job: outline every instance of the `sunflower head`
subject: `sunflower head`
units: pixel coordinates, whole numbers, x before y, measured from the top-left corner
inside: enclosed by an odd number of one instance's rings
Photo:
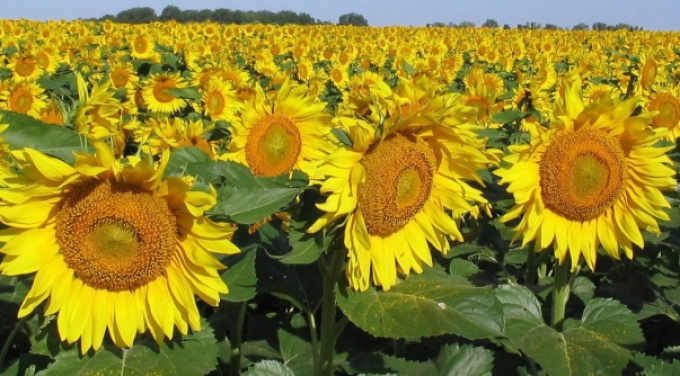
[[[5,244],[0,250],[4,255],[0,270],[5,275],[36,274],[32,285],[19,311],[19,317],[25,316],[46,300],[45,315],[57,314],[57,328],[62,339],[70,343],[80,340],[81,352],[100,348],[107,330],[112,341],[119,347],[131,347],[136,333],[149,331],[159,343],[172,336],[175,328],[181,333],[201,329],[194,294],[213,306],[219,303],[220,295],[228,292],[217,271],[225,267],[213,257],[213,253],[235,253],[239,251],[229,240],[234,230],[233,226],[213,222],[203,214],[216,203],[215,193],[193,191],[190,178],[161,179],[170,154],[165,153],[158,164],[149,159],[131,158],[127,161],[117,160],[108,145],[95,141],[96,155],[77,153],[74,167],[32,149],[13,151],[12,156],[23,174],[10,179],[13,187],[0,189],[0,196],[4,204],[0,209],[0,221],[9,228],[0,231],[0,237]]]
[[[633,245],[644,247],[641,229],[658,234],[660,230],[657,221],[670,219],[663,209],[670,206],[661,192],[675,187],[674,171],[669,166],[671,162],[666,153],[673,147],[661,147],[657,142],[663,138],[667,130],[650,128],[652,116],[646,113],[633,117],[637,102],[637,98],[621,101],[606,95],[585,105],[581,91],[581,82],[564,87],[564,99],[556,104],[548,130],[532,133],[530,145],[510,146],[512,154],[504,158],[510,165],[495,171],[515,199],[515,206],[503,217],[501,221],[520,220],[515,229],[517,237],[523,235],[523,246],[533,241],[536,251],[552,247],[561,262],[569,254],[575,268],[582,256],[591,268],[595,267],[597,251],[600,245],[617,260],[621,249],[629,257],[633,257]]]
[[[453,112],[462,109],[452,101],[443,101],[450,107],[419,116],[414,115],[403,118],[398,114],[379,124],[358,117],[338,117],[335,122],[353,142],[335,151],[324,162],[318,171],[325,176],[320,192],[328,194],[327,201],[317,206],[326,213],[307,230],[313,233],[335,221],[345,217],[344,244],[348,251],[346,273],[350,286],[357,290],[366,290],[371,283],[388,290],[397,283],[397,276],[423,272],[423,267],[433,265],[429,245],[446,254],[451,239],[464,241],[457,224],[462,216],[474,211],[474,205],[487,202],[479,191],[468,184],[471,180],[481,184],[481,179],[475,172],[485,168],[495,158],[484,150],[486,144],[475,135],[476,125],[449,126],[438,121],[442,112],[458,118]]]
[[[275,176],[288,173],[295,169],[303,171],[313,179],[317,174],[317,167],[320,162],[335,146],[330,135],[330,118],[325,109],[325,104],[313,96],[309,96],[305,86],[295,86],[289,81],[285,81],[278,91],[271,94],[271,98],[258,86],[257,95],[245,103],[241,116],[232,123],[232,136],[229,151],[220,159],[237,161],[249,167],[256,176]]]

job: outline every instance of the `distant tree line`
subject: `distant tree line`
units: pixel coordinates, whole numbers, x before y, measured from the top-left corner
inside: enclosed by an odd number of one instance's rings
[[[615,25],[611,25],[601,22],[597,22],[592,25],[592,30],[613,30],[626,29],[630,31],[639,31],[644,29],[642,27],[629,25],[624,23],[619,23]],[[516,29],[541,29],[554,30],[569,29],[567,28],[563,28],[551,23],[548,23],[544,25],[532,21],[516,25]],[[452,22],[445,23],[443,22],[436,22],[425,25],[429,27],[451,27],[458,28],[475,27],[476,23],[469,21],[463,21],[457,24]],[[493,19],[487,19],[480,27],[493,28],[500,27],[499,23]],[[571,28],[571,30],[589,30],[590,26],[584,23],[579,23]],[[512,27],[505,23],[502,28],[507,29]]]
[[[227,24],[247,24],[252,23],[275,24],[296,24],[301,25],[328,24],[332,22],[317,19],[306,13],[287,10],[275,12],[265,10],[253,11],[234,10],[225,8],[196,10],[183,10],[173,5],[167,5],[158,16],[154,9],[149,7],[136,7],[121,11],[116,15],[105,15],[98,20],[110,20],[115,22],[135,24],[174,20],[181,23],[210,21]],[[361,15],[355,12],[341,15],[337,24],[344,25],[368,26],[368,21]]]

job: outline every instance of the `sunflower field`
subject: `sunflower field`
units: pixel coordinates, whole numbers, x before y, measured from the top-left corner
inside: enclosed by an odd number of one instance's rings
[[[194,376],[419,375],[679,376],[680,370],[680,191],[678,187],[680,111],[680,32],[529,30],[328,26],[229,25],[210,23],[126,25],[109,22],[0,20],[0,374],[16,376],[124,375]]]

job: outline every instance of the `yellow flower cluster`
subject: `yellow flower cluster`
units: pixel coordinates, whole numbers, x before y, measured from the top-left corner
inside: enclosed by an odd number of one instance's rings
[[[342,225],[347,258],[346,275],[352,289],[365,290],[374,285],[389,291],[400,279],[433,264],[431,248],[446,254],[452,241],[464,242],[461,222],[498,210],[482,194],[486,183],[505,184],[515,203],[500,219],[515,222],[515,233],[538,251],[551,248],[562,263],[569,254],[574,266],[582,259],[593,269],[600,244],[612,257],[633,256],[633,245],[644,247],[641,230],[660,233],[657,221],[669,219],[663,209],[670,206],[661,191],[675,189],[675,174],[667,154],[680,134],[680,56],[673,48],[680,44],[680,33],[559,31],[437,28],[243,25],[157,23],[131,26],[108,22],[38,22],[0,20],[0,107],[76,131],[95,146],[96,155],[77,154],[73,166],[32,149],[9,151],[20,175],[0,171],[0,221],[9,227],[0,231],[1,272],[6,275],[37,274],[19,315],[27,315],[46,299],[46,314],[57,314],[61,338],[70,342],[82,339],[81,351],[100,348],[106,330],[118,346],[131,346],[135,333],[150,331],[157,341],[200,326],[193,294],[215,306],[227,289],[216,271],[224,267],[211,253],[236,253],[230,225],[212,222],[204,213],[216,204],[216,192],[193,191],[190,177],[161,179],[171,151],[191,144],[213,159],[240,162],[261,178],[304,171],[325,197],[317,206],[324,213],[306,230],[311,233]],[[493,136],[506,132],[514,134],[510,145],[493,145]],[[83,297],[97,301],[96,305],[81,304]]]

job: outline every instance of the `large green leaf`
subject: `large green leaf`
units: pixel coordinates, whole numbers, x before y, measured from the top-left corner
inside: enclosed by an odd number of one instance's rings
[[[221,260],[229,267],[221,274],[221,279],[225,282],[229,289],[228,295],[222,295],[223,300],[234,302],[239,302],[248,300],[252,298],[256,295],[256,289],[257,279],[255,266],[256,252],[255,248],[249,251],[240,253]]]
[[[210,213],[226,216],[233,221],[238,223],[249,224],[255,223],[278,211],[293,201],[303,189],[299,188],[268,186],[255,186],[246,188],[229,186],[224,186],[219,191],[219,202]]]
[[[543,320],[539,302],[530,290],[520,286],[501,286],[496,290],[498,299],[502,303],[505,319],[505,334],[517,348],[536,361],[552,376],[577,376],[593,374],[615,376],[620,374],[632,355],[626,347],[641,343],[644,339],[634,315],[623,305],[613,300],[598,298],[594,299],[586,306],[581,320],[567,320],[564,332],[559,332],[547,325]]]
[[[263,360],[263,361],[256,363],[253,367],[249,368],[247,372],[242,375],[244,376],[295,376],[295,374],[290,368],[283,364],[277,361],[273,360]]]
[[[172,153],[164,176],[179,176],[190,175],[195,177],[198,182],[219,186],[218,202],[216,206],[211,209],[210,214],[223,216],[232,221],[245,224],[251,224],[260,221],[291,203],[309,184],[308,178],[304,173],[296,171],[291,174],[272,178],[256,178],[247,167],[232,161],[212,161],[206,154],[195,147],[185,147],[177,150]]]
[[[37,374],[48,376],[64,376],[96,374],[114,374],[122,376],[153,375],[175,376],[196,375],[203,375],[213,370],[217,361],[218,347],[210,327],[204,320],[202,331],[186,335],[182,339],[164,343],[160,347],[147,335],[130,349],[120,349],[108,344],[92,355],[80,356],[78,347],[74,346],[67,350],[63,349],[54,357],[55,361],[44,371]]]
[[[465,376],[490,376],[493,368],[493,353],[489,350],[483,348],[466,345],[460,346],[455,344],[445,346],[441,351],[436,362],[438,370],[438,375],[444,376],[448,375]]]
[[[454,334],[471,339],[479,339],[500,336],[503,327],[502,318],[502,311],[492,289],[484,287],[474,287],[466,279],[451,276],[443,272],[430,269],[422,275],[413,275],[386,292],[373,288],[363,292],[352,291],[342,287],[338,293],[338,305],[351,322],[367,332],[377,336],[393,338],[416,338],[446,334]]]
[[[9,144],[11,150],[20,149],[27,147],[35,149],[58,158],[71,164],[75,161],[73,151],[83,151],[83,145],[80,137],[74,130],[64,127],[44,123],[34,119],[29,116],[7,111],[0,111],[0,123],[9,124],[9,128],[0,135],[8,145]]]

